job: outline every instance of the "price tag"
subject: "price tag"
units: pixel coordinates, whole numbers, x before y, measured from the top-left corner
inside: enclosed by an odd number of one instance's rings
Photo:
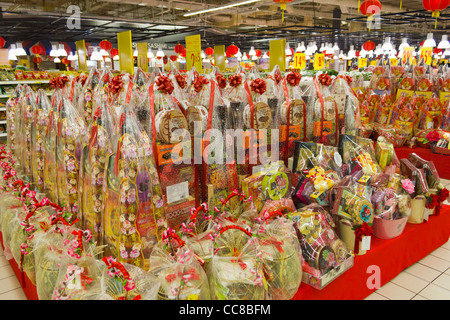
[[[413,56],[413,52],[414,48],[412,47],[405,47],[403,50],[403,52],[402,61],[404,65],[408,60],[411,64],[412,62]]]
[[[193,67],[195,67],[198,72],[201,73],[203,72],[202,66],[201,51],[201,39],[200,34],[196,34],[198,35],[186,36],[185,38],[187,54],[186,52],[186,58],[187,70],[189,70]]]
[[[424,215],[423,219],[426,221],[428,221],[429,217],[429,212],[426,208],[424,211]]]
[[[371,236],[364,236],[362,237],[361,250],[366,251],[366,250],[370,250],[371,238]]]
[[[306,65],[306,57],[305,53],[297,52],[294,55],[294,69],[298,69],[302,70],[305,69]]]
[[[325,66],[325,58],[324,54],[315,54],[314,57],[314,70],[320,70],[324,68]]]
[[[188,198],[189,194],[188,182],[186,181],[173,185],[169,186],[166,188],[167,198],[167,202],[168,204],[172,203]]]
[[[424,63],[428,65],[431,65],[432,61],[432,48],[430,47],[425,47],[427,48],[422,48],[421,51],[420,59],[423,59]]]
[[[359,58],[358,61],[358,68],[361,69],[359,68],[363,68],[367,67],[367,63],[368,59],[366,58]]]

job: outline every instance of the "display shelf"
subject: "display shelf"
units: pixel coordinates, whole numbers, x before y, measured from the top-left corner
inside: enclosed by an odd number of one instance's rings
[[[5,131],[4,133],[0,133],[0,137],[6,137],[7,135],[7,134]]]
[[[6,111],[6,107],[2,107],[1,109],[0,107],[0,111]]]
[[[15,81],[0,81],[0,85],[9,85],[26,84],[47,84],[51,81],[49,80],[19,80]]]
[[[5,124],[8,122],[5,120],[0,120],[0,124]]]

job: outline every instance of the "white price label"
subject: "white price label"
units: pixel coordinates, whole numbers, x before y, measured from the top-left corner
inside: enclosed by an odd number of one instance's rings
[[[188,183],[187,181],[173,185],[169,186],[166,188],[167,198],[167,202],[168,204],[172,203],[188,198],[189,194],[189,190]]]
[[[362,237],[362,241],[361,250],[367,251],[365,250],[370,250],[371,238],[371,236],[364,236]]]
[[[424,210],[424,215],[423,219],[426,221],[428,221],[429,217],[429,210],[427,209]]]

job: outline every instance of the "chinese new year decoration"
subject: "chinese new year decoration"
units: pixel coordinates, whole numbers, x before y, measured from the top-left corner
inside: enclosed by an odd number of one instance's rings
[[[360,12],[364,15],[367,16],[367,21],[370,22],[373,20],[373,16],[374,14],[378,14],[381,10],[382,6],[379,0],[364,0],[366,1],[362,2],[359,8]],[[369,30],[370,32],[370,27]]]
[[[284,22],[284,12],[286,9],[286,3],[289,3],[293,1],[291,0],[272,0],[275,2],[280,4],[280,9],[282,12],[282,22]]]
[[[437,26],[437,20],[440,15],[440,12],[445,9],[450,5],[450,0],[423,0],[423,6],[425,10],[432,12],[432,17],[436,18],[435,25],[435,29]]]

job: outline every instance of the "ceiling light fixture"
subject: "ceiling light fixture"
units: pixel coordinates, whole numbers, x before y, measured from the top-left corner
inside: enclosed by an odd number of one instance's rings
[[[233,3],[231,4],[219,7],[212,8],[198,11],[187,13],[182,16],[187,17],[200,14],[221,10],[233,7],[249,4],[260,1],[261,0],[248,0],[246,1]]]
[[[427,41],[426,39],[423,45],[423,47],[427,48],[428,47],[434,47],[436,46],[436,42],[433,38],[433,33],[428,33],[427,36]]]
[[[26,56],[26,53],[22,46],[22,43],[16,43],[15,57],[16,56]]]
[[[444,35],[443,34],[442,39],[438,46],[438,49],[449,49],[450,47],[450,42],[448,40],[448,35]]]
[[[58,55],[58,50],[56,45],[52,45],[52,48],[49,54],[52,57],[57,57]]]
[[[67,57],[67,53],[65,49],[64,48],[64,44],[59,44],[59,48],[57,52],[58,52],[58,56],[60,56]]]
[[[161,58],[165,56],[164,52],[162,51],[161,47],[158,47],[158,51],[157,52],[156,57],[160,57]]]

